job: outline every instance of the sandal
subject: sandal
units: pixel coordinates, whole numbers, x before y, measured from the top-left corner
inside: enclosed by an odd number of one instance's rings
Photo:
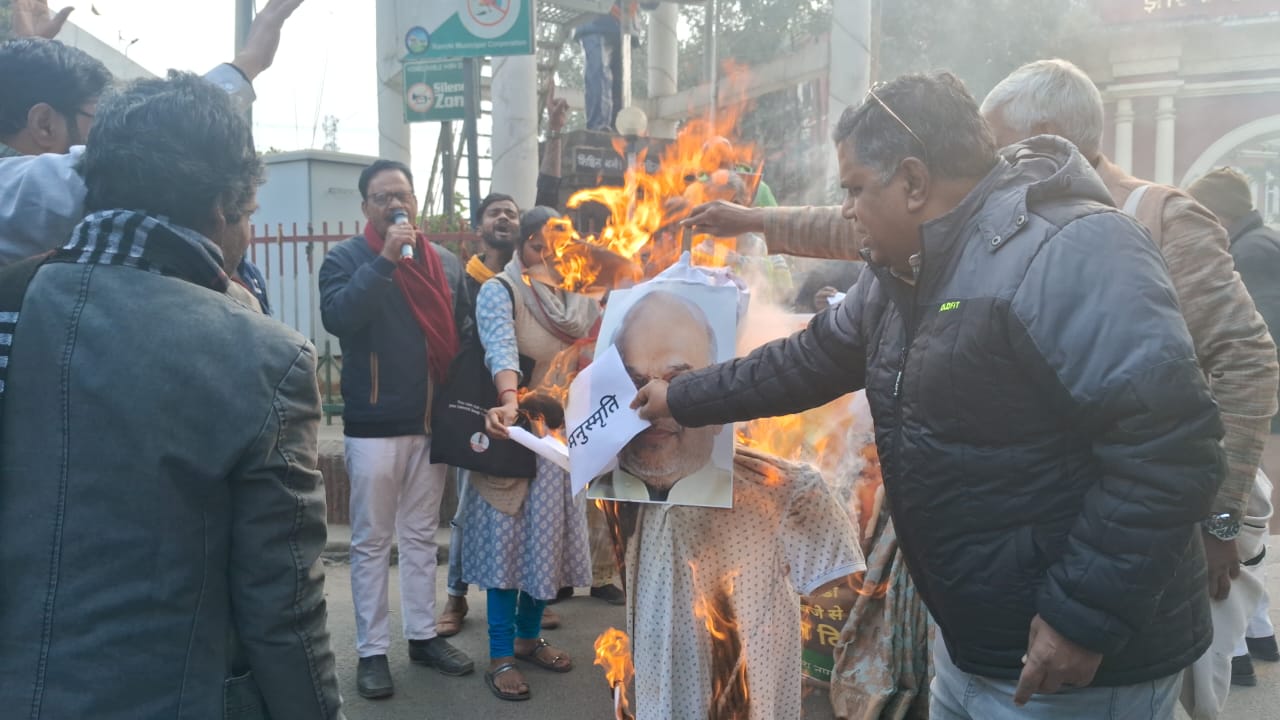
[[[501,665],[493,671],[486,671],[485,676],[486,683],[493,694],[500,699],[508,701],[522,701],[530,699],[531,695],[527,688],[522,692],[515,693],[505,692],[498,687],[496,681],[497,676],[509,671],[517,669],[514,663],[509,662]]]
[[[566,673],[574,669],[571,661],[566,665],[558,665],[558,661],[570,659],[565,655],[557,654],[549,661],[542,659],[539,654],[545,649],[550,648],[550,644],[543,638],[539,638],[533,651],[527,654],[515,653],[514,657],[519,660],[530,662],[546,670],[559,673]]]

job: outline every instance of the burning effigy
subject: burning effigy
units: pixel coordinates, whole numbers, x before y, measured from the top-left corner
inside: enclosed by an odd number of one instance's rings
[[[860,585],[865,563],[858,541],[856,493],[829,485],[846,445],[844,429],[852,411],[848,400],[799,416],[756,421],[739,427],[734,435],[732,508],[721,502],[667,503],[667,495],[629,498],[652,504],[598,501],[609,519],[627,597],[627,633],[612,628],[597,641],[597,663],[605,667],[615,702],[615,717],[800,718],[801,594],[818,593],[842,583]],[[722,279],[727,275],[749,296],[736,343],[738,353],[801,328],[803,320],[768,303],[780,285],[778,264],[767,258],[762,237],[718,238],[694,233],[679,224],[697,204],[714,199],[743,201],[753,195],[760,176],[755,147],[732,138],[741,105],[711,121],[700,119],[688,123],[655,166],[632,162],[622,187],[591,188],[572,195],[570,209],[594,202],[607,208],[609,220],[598,233],[581,237],[566,220],[548,234],[547,276],[531,280],[552,283],[571,291],[604,297],[608,325],[613,290],[641,285],[681,259]],[[552,385],[566,394],[574,375],[596,351],[585,345],[566,352],[547,377]],[[663,312],[674,313],[680,308],[668,301]],[[614,316],[626,312],[620,300]],[[669,435],[683,429],[661,428]],[[632,378],[639,386],[649,378]],[[686,359],[680,367],[698,365]]]
[[[735,456],[734,508],[728,510],[662,505],[623,509],[635,513],[624,538],[628,628],[634,641],[636,718],[700,717],[726,719],[800,718],[801,686],[797,668],[800,652],[800,593],[814,593],[866,569],[850,522],[816,470],[739,446]]]

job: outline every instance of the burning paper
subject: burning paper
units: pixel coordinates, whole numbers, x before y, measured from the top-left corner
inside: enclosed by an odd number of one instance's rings
[[[566,412],[566,422],[572,493],[576,495],[615,461],[619,452],[638,434],[651,425],[629,406],[638,393],[616,348],[610,347],[575,377],[571,384]]]
[[[519,426],[512,426],[507,429],[512,440],[550,461],[566,471],[570,471],[570,461],[568,449],[561,441],[551,436],[539,437]]]

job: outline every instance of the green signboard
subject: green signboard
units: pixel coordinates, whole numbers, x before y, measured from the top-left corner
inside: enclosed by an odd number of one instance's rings
[[[533,54],[534,50],[534,0],[396,0],[397,24],[404,40],[404,62],[431,59]]]
[[[463,60],[455,60],[411,62],[404,65],[403,74],[405,121],[410,123],[415,122],[447,121],[466,119],[466,76]]]

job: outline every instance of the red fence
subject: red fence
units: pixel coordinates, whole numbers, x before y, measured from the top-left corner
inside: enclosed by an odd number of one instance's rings
[[[363,233],[363,222],[341,223],[297,224],[255,225],[247,257],[261,269],[266,277],[266,292],[273,316],[312,340],[321,354],[340,354],[337,339],[324,330],[320,315],[320,294],[318,284],[318,273],[325,256],[333,246],[349,237]],[[430,239],[457,252],[464,261],[469,254],[474,235],[466,233],[431,234]]]

